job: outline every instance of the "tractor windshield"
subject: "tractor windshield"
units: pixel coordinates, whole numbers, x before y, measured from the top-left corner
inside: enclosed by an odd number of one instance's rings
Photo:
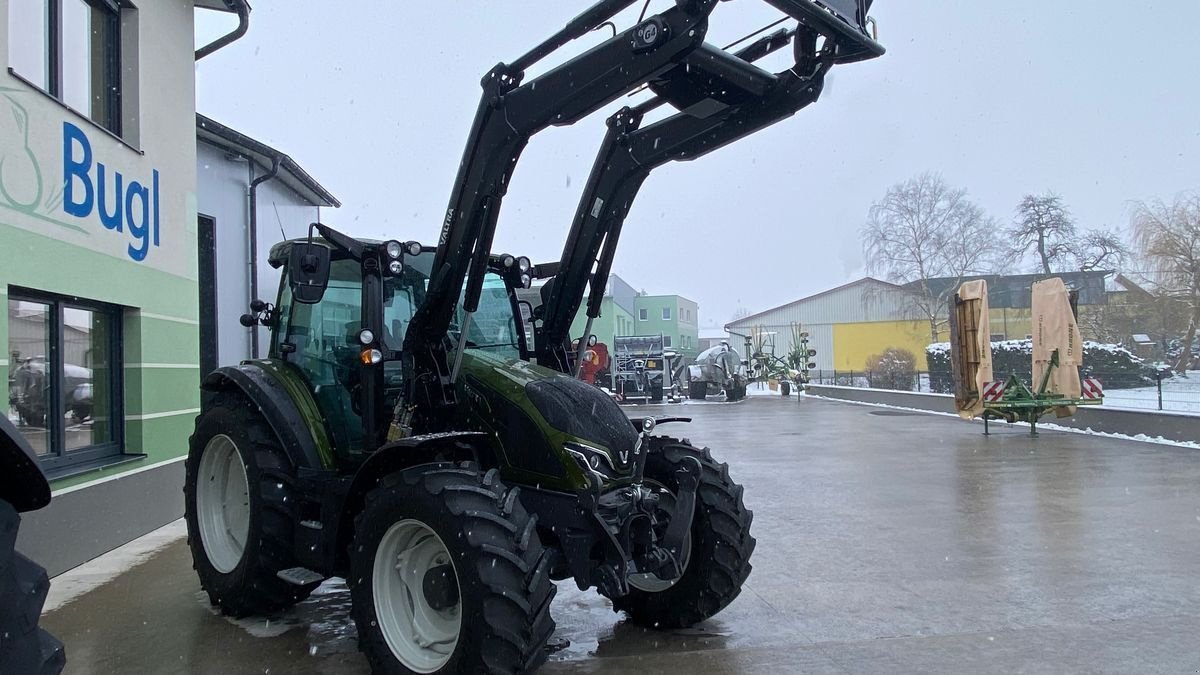
[[[276,353],[291,351],[294,355],[291,360],[301,368],[314,388],[339,383],[347,383],[358,372],[360,346],[357,337],[362,328],[362,274],[359,263],[353,259],[336,257],[332,262],[327,288],[320,302],[308,305],[292,302],[290,288],[283,283],[279,302],[281,329],[277,334]],[[518,331],[509,289],[501,277],[490,271],[486,276],[479,306],[468,327],[467,345],[471,348],[483,349],[514,358],[520,358]],[[423,301],[428,288],[433,251],[426,251],[419,255],[406,257],[403,275],[384,278],[384,320],[382,341],[389,350],[400,351],[415,310]],[[451,337],[456,341],[462,322],[462,307],[450,329]],[[389,380],[400,375],[388,368]],[[279,349],[285,343],[292,347]]]

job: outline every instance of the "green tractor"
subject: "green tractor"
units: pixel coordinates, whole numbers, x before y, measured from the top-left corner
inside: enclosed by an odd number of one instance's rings
[[[550,611],[556,581],[572,579],[580,589],[594,588],[638,625],[664,629],[688,627],[715,615],[736,598],[751,569],[751,515],[726,465],[687,441],[654,434],[658,425],[683,418],[630,418],[603,392],[578,380],[563,317],[578,309],[589,277],[594,299],[614,245],[622,216],[576,223],[561,262],[543,265],[490,251],[499,207],[518,156],[532,135],[551,125],[569,125],[645,83],[693,120],[696,96],[748,95],[747,77],[777,77],[750,64],[788,39],[745,58],[703,44],[714,0],[683,0],[523,85],[523,70],[564,44],[603,25],[635,0],[609,0],[597,4],[519,60],[490,71],[437,246],[357,239],[314,223],[307,238],[277,244],[268,259],[283,275],[276,303],[254,302],[242,323],[270,327],[269,356],[208,374],[186,467],[185,511],[195,568],[212,604],[231,616],[272,613],[302,600],[329,576],[347,579],[360,644],[374,671],[383,673],[528,672],[542,664],[554,624]],[[827,65],[879,48],[864,32],[867,0],[842,0],[862,9],[849,19],[807,0],[770,0],[798,21],[797,54],[805,66],[789,68],[778,91],[794,94],[792,111],[814,100]],[[703,123],[740,130],[708,142],[715,148],[785,115],[780,99],[744,99],[728,112],[765,111],[757,126],[708,106]],[[539,277],[553,279],[543,287],[554,311],[533,317],[515,293]],[[586,265],[578,261],[577,239],[608,242]],[[816,50],[818,31],[827,44]]]

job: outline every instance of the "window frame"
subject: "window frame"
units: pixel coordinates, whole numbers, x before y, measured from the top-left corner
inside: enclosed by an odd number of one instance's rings
[[[671,321],[673,313],[671,307],[667,306],[661,308],[661,316],[663,321]]]
[[[60,295],[23,287],[9,286],[8,299],[44,304],[50,307],[49,335],[51,352],[46,356],[50,379],[50,399],[46,416],[49,445],[47,453],[38,457],[39,463],[50,479],[61,478],[76,473],[75,469],[82,466],[86,469],[110,463],[110,459],[125,457],[124,355],[121,348],[123,344],[123,307],[73,296]],[[66,430],[64,422],[63,389],[65,379],[63,357],[65,353],[64,336],[64,312],[67,308],[83,310],[107,316],[112,326],[106,341],[109,358],[112,431],[110,440],[74,449],[66,448]]]
[[[663,347],[667,349],[673,348],[672,341],[672,336],[668,335],[663,335]]]
[[[124,139],[124,116],[123,105],[124,80],[122,76],[123,48],[123,11],[129,8],[122,0],[41,0],[46,12],[45,60],[46,72],[40,74],[45,83],[44,87],[37,84],[30,74],[8,67],[9,73],[31,86],[47,94],[60,104],[120,139]],[[106,98],[100,120],[93,113],[97,96],[93,82],[88,82],[89,98],[87,110],[80,110],[68,103],[64,96],[64,2],[79,1],[89,9],[89,26],[96,11],[103,12],[109,23],[102,55],[103,63],[99,65],[89,62],[89,79],[93,76],[97,67],[104,70],[102,90]],[[91,44],[86,46],[90,55]],[[12,35],[5,35],[10,41]]]
[[[648,321],[648,308],[638,308],[638,321]]]

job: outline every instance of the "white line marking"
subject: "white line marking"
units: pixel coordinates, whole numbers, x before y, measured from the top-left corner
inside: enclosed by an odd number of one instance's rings
[[[140,316],[145,318],[180,323],[190,325],[199,325],[199,321],[191,319],[170,316],[147,312],[140,312]]]
[[[131,476],[136,474],[163,467],[167,465],[183,461],[186,459],[186,455],[158,462],[87,482],[53,491],[52,498],[65,494],[84,489],[90,488],[103,483]]]
[[[138,415],[125,415],[125,421],[141,421],[157,419],[182,415],[199,413],[201,410],[199,407],[192,409],[186,409],[154,413],[150,413]]]
[[[64,573],[54,577],[42,611],[49,612],[57,609],[142,563],[164,548],[186,536],[186,524],[181,518]]]
[[[197,364],[175,363],[131,363],[124,366],[129,369],[198,369],[201,367]]]

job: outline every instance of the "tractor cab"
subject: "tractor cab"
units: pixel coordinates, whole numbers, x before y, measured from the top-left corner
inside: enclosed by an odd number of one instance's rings
[[[356,246],[338,246],[323,237],[278,242],[270,251],[268,262],[282,273],[275,307],[259,303],[260,316],[252,319],[274,328],[268,358],[292,365],[311,394],[330,431],[335,457],[360,457],[375,448],[364,441],[370,433],[364,426],[364,385],[377,372],[382,373],[383,409],[390,412],[404,392],[403,347],[408,327],[429,288],[434,249],[414,242],[351,240]],[[463,323],[467,323],[465,347],[503,359],[521,359],[526,352],[524,328],[515,299],[515,289],[529,283],[531,267],[525,258],[496,255],[484,279],[479,308],[468,322],[460,308],[451,325],[447,340],[457,345]],[[325,252],[316,255],[321,270],[301,272],[305,255],[312,256],[315,248]]]

